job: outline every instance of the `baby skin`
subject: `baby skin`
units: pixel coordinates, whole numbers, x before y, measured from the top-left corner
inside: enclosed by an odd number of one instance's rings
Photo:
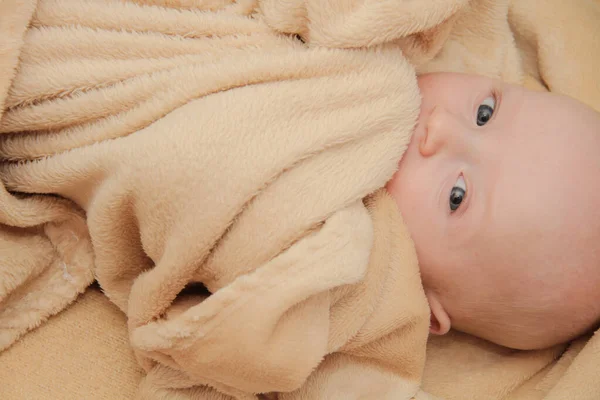
[[[597,327],[600,322],[600,114],[572,99],[554,94],[530,91],[482,77],[459,74],[439,73],[418,78],[422,96],[421,114],[412,139],[396,173],[386,187],[396,201],[414,242],[431,311],[431,334],[444,334],[453,328],[514,349],[540,349],[570,340]]]

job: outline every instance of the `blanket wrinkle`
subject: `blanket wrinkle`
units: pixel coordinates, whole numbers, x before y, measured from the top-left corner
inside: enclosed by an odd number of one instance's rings
[[[87,286],[75,266],[82,265],[98,281],[106,295],[127,315],[130,342],[138,361],[148,374],[137,392],[143,398],[220,395],[235,398],[255,398],[260,393],[297,393],[289,396],[322,396],[303,386],[311,376],[326,380],[331,387],[316,390],[337,393],[349,379],[325,368],[327,355],[343,352],[342,363],[382,385],[356,387],[355,398],[381,393],[409,398],[418,392],[427,335],[428,311],[412,246],[393,201],[383,192],[376,193],[394,173],[416,121],[420,102],[414,70],[398,47],[339,49],[309,46],[291,35],[275,31],[264,21],[268,3],[249,9],[250,1],[200,9],[171,2],[160,8],[156,2],[42,0],[37,5],[21,34],[20,63],[12,68],[14,77],[3,99],[4,114],[0,120],[0,176],[6,191],[32,195],[45,205],[57,198],[83,222],[88,235],[78,234],[77,246],[93,249],[93,262],[74,264],[65,256],[57,259],[50,292],[58,285],[82,290]],[[43,310],[14,294],[13,284],[4,310],[24,306],[38,323],[58,309]],[[456,7],[450,7],[444,13],[423,16],[423,28],[442,23]],[[24,281],[38,282],[39,263],[18,275]],[[202,283],[212,294],[181,294],[192,283]],[[358,8],[368,14],[378,13],[379,3]],[[406,36],[408,31],[394,31],[390,40]],[[37,221],[37,230],[55,222]],[[374,19],[361,29],[372,30]],[[34,293],[50,295],[37,286]],[[390,219],[398,227],[384,227]],[[361,200],[373,194],[367,205]]]
[[[38,326],[45,319],[63,309],[93,281],[92,267],[93,255],[89,241],[84,240],[73,243],[70,239],[71,234],[84,238],[88,235],[84,218],[80,210],[69,202],[55,197],[21,196],[12,194],[2,185],[0,189],[0,218],[1,226],[0,253],[3,261],[0,270],[0,351],[7,348],[25,332]],[[0,3],[0,77],[0,121],[5,114],[7,94],[17,73],[20,54],[28,24],[36,8],[36,1],[25,2],[10,0]],[[64,280],[62,264],[71,266],[72,279]]]
[[[600,390],[595,370],[600,355],[598,334],[549,349],[531,352],[514,352],[456,332],[442,338],[427,338],[429,312],[420,279],[414,247],[393,200],[381,188],[395,172],[420,111],[416,75],[436,71],[475,72],[532,88],[567,94],[600,111],[600,85],[597,72],[600,5],[592,0],[570,5],[556,0],[431,0],[422,2],[385,0],[223,0],[5,0],[0,5],[0,255],[6,260],[0,268],[0,354],[11,369],[29,339],[57,322],[45,319],[65,309],[94,279],[127,318],[128,339],[136,361],[146,372],[135,394],[140,399],[288,400],[313,399],[559,399],[592,400]],[[73,331],[94,321],[81,314],[71,323],[72,307],[60,314]],[[79,304],[101,304],[98,297],[84,296]],[[0,393],[15,393],[17,376]],[[38,325],[37,331],[13,342]]]

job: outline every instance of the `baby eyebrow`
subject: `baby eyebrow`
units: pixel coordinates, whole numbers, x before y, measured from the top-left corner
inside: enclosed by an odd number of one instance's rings
[[[485,227],[491,226],[493,223],[493,219],[495,215],[493,211],[495,206],[495,198],[494,194],[497,189],[498,179],[494,179],[493,177],[487,177],[484,184],[485,188],[480,188],[478,191],[478,197],[477,206],[478,210],[477,227],[474,234],[481,235]]]

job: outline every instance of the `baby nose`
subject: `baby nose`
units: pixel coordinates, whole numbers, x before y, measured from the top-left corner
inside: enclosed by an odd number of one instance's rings
[[[425,132],[419,144],[419,151],[424,157],[428,157],[434,155],[450,145],[460,142],[460,133],[463,129],[454,116],[443,108],[436,107],[431,113],[426,122],[425,128]]]

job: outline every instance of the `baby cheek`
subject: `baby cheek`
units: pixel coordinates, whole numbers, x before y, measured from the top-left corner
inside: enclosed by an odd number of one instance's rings
[[[436,222],[441,222],[434,220],[437,214],[427,206],[428,190],[427,184],[429,181],[426,176],[422,176],[424,172],[422,168],[416,168],[417,165],[413,159],[409,156],[400,164],[400,168],[387,185],[387,189],[395,201],[400,213],[414,243],[418,253],[427,254],[431,252],[430,246],[435,245],[436,235]]]
[[[422,200],[417,196],[415,191],[408,191],[397,199],[398,207],[416,250],[419,263],[427,265],[435,261],[436,251],[436,235],[432,219],[432,214],[424,209]]]
[[[389,182],[387,187],[389,192],[393,198],[404,221],[407,225],[412,235],[413,222],[415,215],[418,214],[418,205],[416,201],[415,190],[407,184],[407,180],[402,178],[401,174],[397,173],[391,181]]]

